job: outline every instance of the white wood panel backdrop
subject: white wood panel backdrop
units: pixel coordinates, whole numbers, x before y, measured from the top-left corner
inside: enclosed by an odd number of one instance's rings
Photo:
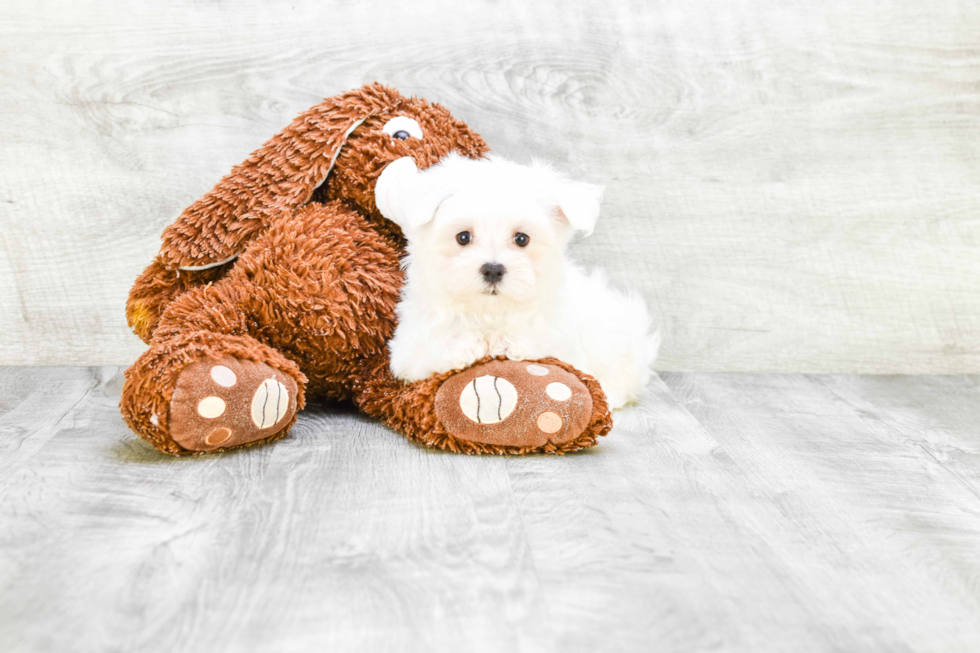
[[[580,258],[606,266],[617,281],[638,287],[662,317],[666,339],[660,369],[944,373],[980,371],[980,3],[945,0],[892,2],[723,0],[586,4],[569,0],[387,3],[310,0],[262,4],[176,0],[165,3],[5,0],[0,15],[0,364],[126,364],[143,348],[126,327],[122,308],[128,286],[155,252],[162,227],[258,145],[318,99],[375,79],[443,103],[481,132],[499,153],[523,161],[535,153],[608,188],[599,230],[575,249]]]

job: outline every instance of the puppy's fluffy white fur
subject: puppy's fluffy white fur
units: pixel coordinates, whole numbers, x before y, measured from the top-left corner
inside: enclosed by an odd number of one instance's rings
[[[494,156],[479,161],[452,155],[438,165],[412,176],[409,189],[386,184],[385,209],[400,224],[408,239],[405,286],[397,311],[399,322],[390,344],[392,373],[409,382],[454,369],[463,369],[487,354],[522,360],[554,356],[597,378],[614,409],[636,400],[649,380],[660,342],[645,304],[638,295],[614,289],[602,271],[586,272],[566,255],[567,244],[575,231],[591,233],[597,219],[603,188],[566,179],[545,164],[523,166]],[[488,283],[480,269],[486,263],[500,263],[507,270],[497,284]],[[470,234],[469,244],[461,245],[456,236],[464,231]],[[530,240],[521,248],[514,235],[526,234]]]

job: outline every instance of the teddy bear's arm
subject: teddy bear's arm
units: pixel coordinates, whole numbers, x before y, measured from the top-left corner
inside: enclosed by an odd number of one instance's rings
[[[194,272],[166,269],[157,257],[137,279],[129,294],[126,307],[127,322],[132,330],[145,342],[149,343],[160,321],[161,316],[168,305],[183,293],[195,287],[209,284],[221,278],[230,266],[229,264]]]

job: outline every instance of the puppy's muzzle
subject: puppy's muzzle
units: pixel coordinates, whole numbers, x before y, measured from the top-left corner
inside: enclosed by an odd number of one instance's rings
[[[481,266],[480,271],[485,282],[493,286],[499,283],[503,278],[506,272],[506,269],[504,265],[497,263],[486,263]]]

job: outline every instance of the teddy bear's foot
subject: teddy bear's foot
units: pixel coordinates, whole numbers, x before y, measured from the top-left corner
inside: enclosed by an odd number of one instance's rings
[[[459,440],[500,447],[515,447],[524,450],[569,450],[595,444],[594,434],[586,433],[593,421],[593,398],[589,388],[577,376],[556,365],[539,362],[493,360],[471,367],[446,379],[435,395],[435,413],[448,434]],[[584,436],[588,436],[581,446],[569,446]]]
[[[265,363],[237,359],[227,355],[218,361],[206,359],[189,364],[179,375],[171,400],[170,411],[170,435],[175,442],[187,450],[203,452],[243,445],[270,437],[290,424],[297,409],[297,385],[294,379]]]
[[[277,439],[284,436],[295,421],[297,411],[303,408],[306,379],[296,364],[274,349],[246,335],[235,335],[200,330],[168,338],[155,338],[149,349],[126,371],[120,406],[122,416],[133,430],[160,451],[172,455],[218,451]]]

